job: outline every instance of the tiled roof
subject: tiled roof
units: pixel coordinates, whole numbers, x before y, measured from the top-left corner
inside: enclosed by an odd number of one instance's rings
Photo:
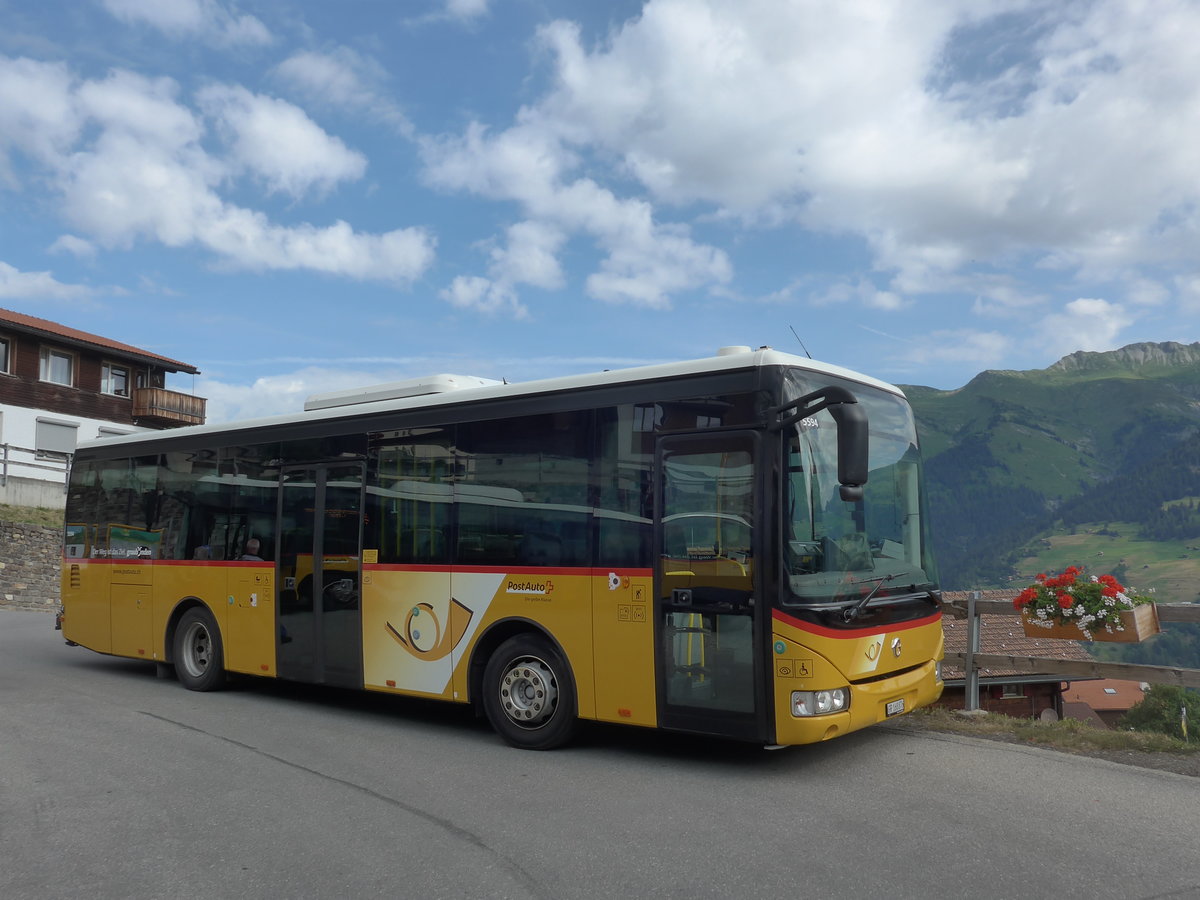
[[[20,330],[57,338],[74,343],[87,345],[155,364],[169,371],[199,374],[199,370],[192,365],[116,341],[59,324],[51,321],[5,309],[0,309],[0,326],[8,325]]]
[[[980,614],[980,653],[984,653],[1067,660],[1092,661],[1091,657],[1080,642],[1057,639],[1026,637],[1018,617],[996,614]],[[946,652],[966,653],[967,647],[968,621],[947,615],[942,617]],[[1030,677],[1029,671],[1010,669],[993,669],[980,667],[978,675],[982,678],[999,678],[1009,676]],[[1011,601],[1016,592],[998,591],[980,591],[982,599]],[[963,679],[965,675],[963,669],[951,664],[943,665],[944,678],[951,680]],[[948,600],[966,600],[972,592],[945,592],[943,596]],[[1068,680],[1059,675],[1045,673],[1048,680]]]
[[[1085,703],[1095,711],[1127,711],[1143,700],[1144,694],[1140,682],[1110,679],[1074,682],[1069,689],[1063,692],[1064,701]]]

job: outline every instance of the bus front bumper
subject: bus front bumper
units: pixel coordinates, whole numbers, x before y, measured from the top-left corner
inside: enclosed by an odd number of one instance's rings
[[[793,714],[792,692],[786,683],[777,683],[776,706],[776,740],[779,745],[805,744],[828,740],[913,711],[936,702],[943,692],[944,682],[940,679],[939,662],[932,660],[920,666],[889,677],[849,686],[849,704],[843,711],[821,715],[797,716]]]

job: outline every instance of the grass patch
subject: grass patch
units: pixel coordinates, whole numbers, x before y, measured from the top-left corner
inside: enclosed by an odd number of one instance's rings
[[[1110,573],[1124,564],[1122,583],[1141,593],[1151,593],[1159,603],[1190,602],[1197,599],[1197,578],[1200,574],[1200,537],[1185,540],[1151,541],[1138,538],[1140,527],[1136,523],[1110,522],[1080,525],[1073,534],[1060,533],[1050,535],[1024,548],[1033,553],[1017,562],[1020,583],[1027,583],[1036,572],[1060,572],[1068,565],[1082,565],[1088,575]]]
[[[0,504],[0,521],[17,524],[40,525],[60,529],[63,525],[64,515],[62,509],[16,506]]]
[[[1200,755],[1200,741],[1187,742],[1161,733],[1121,731],[1100,729],[1078,720],[1066,719],[1056,722],[1012,718],[995,713],[975,716],[965,716],[956,711],[935,707],[915,711],[911,714],[930,730],[985,737],[1012,737],[1022,741],[1064,751],[1086,754],[1090,751],[1125,751],[1155,753],[1163,752],[1182,755]]]

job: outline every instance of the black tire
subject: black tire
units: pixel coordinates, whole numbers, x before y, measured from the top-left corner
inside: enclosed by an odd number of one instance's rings
[[[570,741],[578,728],[576,696],[572,675],[564,658],[544,639],[529,633],[506,639],[491,656],[484,671],[482,690],[482,704],[489,722],[500,737],[513,747],[532,750],[554,749]]]
[[[181,618],[175,632],[173,648],[173,661],[177,678],[187,689],[195,691],[210,691],[220,689],[226,682],[223,660],[223,647],[221,637],[214,618],[206,608],[194,607],[185,612]]]

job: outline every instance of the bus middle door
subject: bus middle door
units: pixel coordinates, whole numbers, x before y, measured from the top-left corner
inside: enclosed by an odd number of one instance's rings
[[[756,618],[764,608],[756,573],[762,536],[757,532],[760,485],[756,475],[760,441],[754,432],[724,432],[717,434],[668,436],[658,439],[656,450],[657,481],[654,536],[657,560],[655,580],[659,715],[661,727],[748,739],[766,738],[767,728],[761,685],[761,625]]]
[[[279,505],[279,545],[277,549],[277,669],[279,677],[300,681],[362,687],[361,566],[363,464],[339,462],[285,468],[281,474]]]

